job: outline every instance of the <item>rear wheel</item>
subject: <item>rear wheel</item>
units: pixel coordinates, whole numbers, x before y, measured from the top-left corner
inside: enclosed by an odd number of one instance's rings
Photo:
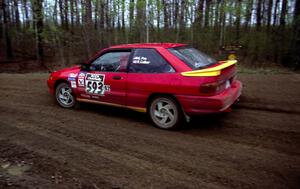
[[[67,83],[63,82],[65,83],[60,83],[56,88],[56,92],[55,94],[56,100],[60,106],[64,107],[65,108],[71,108],[75,106],[76,102],[75,97],[73,95],[71,87]]]
[[[179,106],[176,101],[172,98],[167,96],[160,96],[153,99],[148,109],[149,114],[151,119],[156,126],[162,129],[174,129],[179,127],[182,119],[182,112]]]

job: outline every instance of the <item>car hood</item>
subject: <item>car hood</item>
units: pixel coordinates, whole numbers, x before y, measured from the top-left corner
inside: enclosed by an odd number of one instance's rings
[[[57,71],[52,72],[52,75],[55,75],[61,77],[69,77],[71,73],[72,74],[76,74],[80,71],[80,67],[81,66],[77,65],[72,67],[62,69]]]

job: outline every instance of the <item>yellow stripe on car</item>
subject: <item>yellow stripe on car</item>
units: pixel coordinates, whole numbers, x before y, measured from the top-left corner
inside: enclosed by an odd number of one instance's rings
[[[131,109],[138,112],[146,113],[147,109],[146,111],[146,108],[136,107],[132,106],[128,106],[112,103],[104,102],[93,100],[87,99],[77,98],[76,100],[80,102],[92,103],[104,105],[118,107]]]
[[[221,74],[221,70],[237,63],[237,61],[235,60],[229,60],[224,63],[212,68],[208,68],[199,70],[184,72],[180,73],[182,74],[180,75],[193,77],[198,76],[217,76]]]

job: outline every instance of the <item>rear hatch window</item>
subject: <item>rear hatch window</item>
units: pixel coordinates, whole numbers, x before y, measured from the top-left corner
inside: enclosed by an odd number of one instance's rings
[[[212,65],[217,63],[217,61],[213,58],[203,53],[192,47],[186,46],[182,47],[170,48],[168,50],[182,61],[191,68],[191,69],[196,70],[208,67]]]

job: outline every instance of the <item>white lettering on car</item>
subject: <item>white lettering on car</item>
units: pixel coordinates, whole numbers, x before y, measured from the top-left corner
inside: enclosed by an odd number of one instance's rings
[[[133,62],[131,63],[136,64],[150,64],[150,61],[146,58],[148,57],[140,57],[138,56],[133,58]]]

